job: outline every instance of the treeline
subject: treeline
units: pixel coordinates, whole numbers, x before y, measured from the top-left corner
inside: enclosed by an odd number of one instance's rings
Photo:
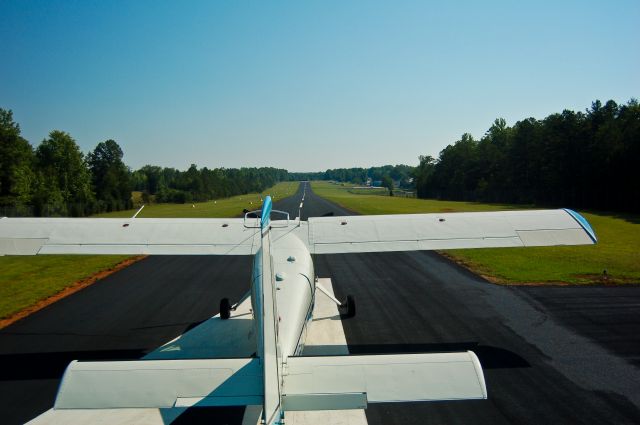
[[[0,214],[16,216],[83,216],[101,212],[132,208],[132,190],[140,190],[146,203],[153,198],[159,202],[183,202],[200,201],[264,190],[278,182],[288,180],[287,170],[270,168],[212,169],[204,168],[198,169],[194,164],[186,171],[149,165],[132,172],[123,161],[123,151],[113,139],[99,143],[94,150],[85,155],[70,134],[60,131],[53,131],[34,149],[28,141],[21,136],[19,125],[13,121],[12,111],[0,109]]]
[[[585,113],[565,110],[540,120],[529,118],[518,122],[512,127],[507,126],[504,119],[497,119],[481,139],[476,141],[470,134],[464,134],[460,140],[442,150],[437,160],[429,156],[421,157],[415,176],[418,197],[457,200],[517,203],[597,209],[615,211],[640,211],[640,108],[637,100],[633,99],[623,106],[611,100],[604,105],[596,100]]]
[[[180,203],[196,201],[203,201],[253,192],[260,192],[274,185],[279,182],[288,180],[288,174],[287,170],[268,167],[254,168],[227,169],[223,168],[213,169],[203,168],[199,169],[193,163],[187,171],[182,172],[173,168],[162,168],[157,166],[147,165],[132,173],[133,187],[141,192],[148,203],[149,196],[154,195],[157,202],[167,202]]]
[[[28,141],[21,137],[19,125],[13,121],[12,111],[0,109],[0,212],[5,215],[66,216],[82,216],[98,212],[116,210],[131,207],[131,189],[128,169],[122,161],[123,152],[114,140],[108,140],[98,144],[92,152],[84,155],[75,141],[69,134],[61,131],[53,131],[34,149]]]
[[[411,187],[415,168],[408,165],[385,165],[385,166],[365,168],[349,168],[329,169],[323,172],[307,173],[289,173],[291,180],[332,180],[342,182],[349,182],[357,184],[365,184],[369,178],[372,182],[385,180],[386,177],[398,182],[400,187]]]

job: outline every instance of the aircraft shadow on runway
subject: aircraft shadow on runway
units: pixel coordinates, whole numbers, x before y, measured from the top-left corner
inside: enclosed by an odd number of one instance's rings
[[[526,368],[531,367],[528,361],[516,353],[506,349],[497,347],[480,345],[476,342],[460,342],[458,343],[420,343],[398,344],[348,344],[349,353],[355,355],[400,354],[442,352],[449,352],[472,351],[477,355],[484,370],[485,369]],[[305,354],[313,355],[316,353],[336,352],[337,349],[324,345],[305,346]]]
[[[97,361],[104,360],[112,361],[115,360],[137,360],[147,354],[148,350],[140,349],[126,349],[124,350],[69,351],[63,352],[25,353],[11,354],[4,354],[0,355],[0,381],[15,380],[50,379],[60,379],[68,365],[73,360]]]

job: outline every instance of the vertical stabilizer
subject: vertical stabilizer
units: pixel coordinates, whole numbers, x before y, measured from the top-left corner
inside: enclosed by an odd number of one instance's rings
[[[270,223],[271,221],[270,217],[272,208],[272,200],[270,196],[266,196],[262,207],[261,216],[261,230],[263,234],[269,230]]]
[[[260,292],[256,295],[261,299],[262,309],[261,345],[259,355],[262,359],[264,370],[264,395],[263,418],[266,425],[281,423],[282,419],[280,377],[280,359],[281,355],[278,340],[278,324],[279,320],[276,302],[276,293],[272,263],[270,233],[270,217],[272,206],[272,199],[268,195],[264,201],[261,217],[261,223],[262,243],[260,259],[261,272],[258,276]]]

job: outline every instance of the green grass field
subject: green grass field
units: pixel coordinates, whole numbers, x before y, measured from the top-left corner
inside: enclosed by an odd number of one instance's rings
[[[56,294],[76,282],[101,271],[110,269],[128,257],[124,256],[54,255],[50,256],[8,256],[0,257],[0,319],[6,318],[40,301]],[[229,217],[240,216],[244,208],[251,209],[260,209],[260,194],[247,194],[219,200],[193,204],[155,204],[145,207],[138,217]],[[268,194],[277,200],[293,195],[299,186],[298,182],[284,182],[262,192],[263,196]],[[131,217],[136,210],[131,210],[99,215],[103,217]]]
[[[607,283],[640,283],[640,220],[640,216],[627,216],[623,217],[613,214],[590,212],[581,212],[594,228],[599,240],[597,245],[568,247],[516,248],[449,250],[443,252],[471,269],[500,283],[563,283],[580,284],[603,283],[603,270],[607,270]],[[484,211],[531,208],[532,206],[475,203],[414,199],[350,193],[348,187],[326,182],[311,182],[314,192],[355,212],[363,214],[385,214]]]
[[[74,283],[101,271],[110,269],[122,261],[128,258],[127,256],[95,256],[54,255],[50,256],[6,256],[0,257],[0,319],[4,319],[49,297],[54,295]]]
[[[235,196],[233,197],[198,203],[178,204],[153,204],[145,206],[141,213],[136,217],[143,218],[170,218],[172,217],[193,218],[237,217],[242,214],[243,209],[254,210],[261,208],[260,200],[262,196],[270,195],[274,201],[285,198],[294,194],[299,186],[299,182],[281,182],[259,194],[255,193]],[[95,217],[130,217],[135,214],[136,209],[121,211],[95,215]]]

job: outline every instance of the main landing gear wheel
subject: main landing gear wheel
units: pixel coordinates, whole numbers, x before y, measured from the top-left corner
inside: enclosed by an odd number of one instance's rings
[[[347,318],[351,318],[355,316],[356,312],[356,306],[354,297],[351,295],[347,295],[346,300],[343,304],[343,307],[345,311],[344,316]]]
[[[220,317],[222,320],[226,320],[230,318],[231,310],[231,305],[228,298],[222,298],[220,302]]]

